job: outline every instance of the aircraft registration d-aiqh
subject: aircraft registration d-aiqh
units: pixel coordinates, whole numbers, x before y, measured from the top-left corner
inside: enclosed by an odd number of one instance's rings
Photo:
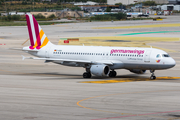
[[[59,45],[55,45],[50,42],[41,28],[36,20],[32,14],[26,14],[26,18],[29,35],[31,45],[27,47],[23,47],[23,51],[25,51],[32,55],[38,56],[30,59],[45,60],[45,62],[51,62],[63,65],[69,66],[80,67],[84,67],[86,71],[82,74],[84,78],[91,78],[92,74],[96,76],[103,76],[116,77],[116,73],[115,69],[126,69],[133,73],[142,74],[146,72],[146,70],[150,70],[151,74],[150,79],[157,79],[153,71],[158,70],[168,69],[174,67],[176,63],[174,59],[169,56],[166,52],[158,49],[150,48],[123,47],[110,47],[88,46],[81,46]],[[25,57],[22,58],[25,59]]]

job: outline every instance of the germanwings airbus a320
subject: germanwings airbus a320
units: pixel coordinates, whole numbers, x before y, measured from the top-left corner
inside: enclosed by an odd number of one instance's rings
[[[91,78],[92,74],[96,76],[104,76],[115,77],[116,73],[115,69],[126,69],[133,73],[142,74],[146,72],[146,70],[150,70],[151,74],[150,79],[157,79],[153,71],[158,70],[168,69],[174,67],[176,63],[174,59],[169,56],[166,52],[158,49],[150,48],[123,47],[110,47],[88,46],[81,46],[59,45],[55,45],[50,42],[41,28],[36,20],[32,14],[26,14],[26,18],[29,35],[31,45],[22,49],[32,55],[38,57],[31,57],[31,59],[41,60],[45,60],[45,62],[52,62],[58,64],[69,66],[80,67],[84,67],[86,71],[82,74],[84,78]],[[25,57],[22,58],[25,59]]]

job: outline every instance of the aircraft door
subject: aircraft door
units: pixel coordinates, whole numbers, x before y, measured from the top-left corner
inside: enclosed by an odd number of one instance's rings
[[[144,62],[150,62],[150,60],[151,50],[149,50],[145,52]]]
[[[46,58],[49,58],[50,48],[49,46],[47,49],[46,47],[45,54]]]

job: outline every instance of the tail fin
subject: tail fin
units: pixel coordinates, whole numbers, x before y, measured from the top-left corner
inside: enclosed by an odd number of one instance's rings
[[[45,46],[49,43],[50,43],[50,42],[41,28],[36,20],[32,14],[26,14],[26,18],[29,35],[30,41],[31,46],[28,48],[33,49],[37,48],[35,49],[40,49]]]

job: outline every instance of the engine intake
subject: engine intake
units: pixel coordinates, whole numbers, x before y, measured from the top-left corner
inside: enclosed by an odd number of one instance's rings
[[[110,72],[109,66],[103,65],[92,65],[90,69],[91,73],[96,76],[107,76],[109,74],[109,70]]]
[[[133,69],[129,71],[137,74],[143,74],[147,71],[145,70],[137,69]]]

